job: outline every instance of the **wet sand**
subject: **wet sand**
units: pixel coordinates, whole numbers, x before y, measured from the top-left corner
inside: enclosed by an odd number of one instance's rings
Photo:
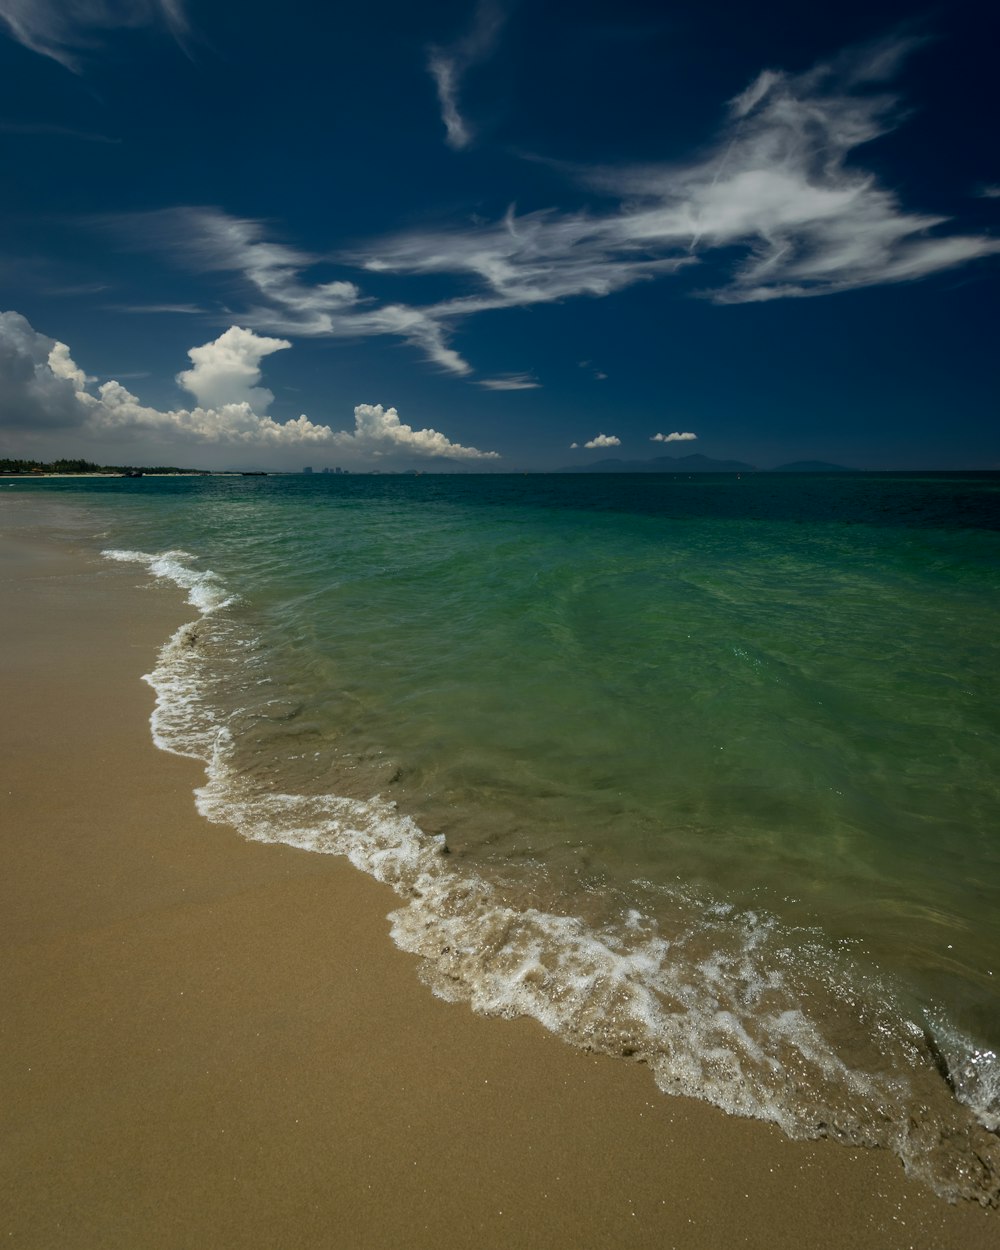
[[[490,1020],[436,1000],[418,980],[416,961],[391,946],[386,918],[396,898],[342,861],[285,847],[250,844],[197,816],[191,793],[202,777],[199,765],[156,751],[147,729],[153,694],[140,678],[171,631],[194,614],[171,589],[148,585],[141,572],[0,528],[0,848],[0,1234],[10,1246],[84,1248],[378,1248],[465,1247],[612,1248],[827,1247],[980,1250],[1000,1244],[1000,1213],[947,1204],[907,1177],[890,1154],[786,1140],[777,1129],[659,1094],[643,1066],[575,1052],[529,1021]]]

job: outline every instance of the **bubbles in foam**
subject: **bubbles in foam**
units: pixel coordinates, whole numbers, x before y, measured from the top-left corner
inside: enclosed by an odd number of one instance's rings
[[[981,1047],[954,1027],[938,1013],[932,1013],[929,1022],[947,1077],[958,1100],[969,1107],[981,1124],[993,1133],[1000,1133],[1000,1058],[995,1051]]]
[[[200,571],[189,566],[198,558],[182,550],[173,550],[158,554],[150,554],[138,551],[118,549],[107,549],[101,553],[109,559],[143,565],[155,576],[168,580],[187,591],[187,602],[207,614],[229,605],[234,599],[225,590],[216,574],[210,570]]]
[[[528,1015],[574,1045],[646,1062],[660,1090],[702,1098],[733,1114],[773,1121],[794,1137],[827,1135],[849,1144],[891,1147],[909,1170],[944,1195],[996,1204],[1000,1196],[1000,1144],[987,1132],[1000,1124],[1000,1062],[936,1020],[929,1031],[901,1014],[885,984],[867,984],[861,972],[814,933],[784,930],[774,917],[677,890],[662,890],[656,917],[626,900],[617,919],[601,925],[519,902],[511,891],[445,856],[443,838],[429,836],[393,804],[380,798],[274,793],[240,756],[239,713],[232,710],[233,693],[268,684],[257,651],[222,609],[235,602],[214,574],[194,569],[191,554],[114,551],[108,557],[138,563],[185,589],[202,618],[178,630],[162,650],[149,681],[157,695],[152,731],[159,747],[205,761],[207,780],[196,793],[197,808],[210,821],[232,825],[250,839],[345,856],[357,867],[393,888],[404,902],[390,917],[396,945],[421,957],[422,976],[436,994],[494,1016]],[[257,695],[260,716],[270,715],[274,701]]]

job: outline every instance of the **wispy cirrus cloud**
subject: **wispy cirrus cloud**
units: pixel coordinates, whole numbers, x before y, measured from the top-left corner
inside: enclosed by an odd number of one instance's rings
[[[604,295],[639,281],[705,262],[724,249],[742,249],[744,258],[702,293],[719,304],[816,295],[918,279],[1000,251],[1000,241],[990,236],[943,233],[948,217],[904,210],[897,195],[850,161],[857,149],[901,123],[898,97],[877,87],[891,77],[920,41],[896,37],[847,52],[800,75],[766,69],[728,105],[726,121],[711,151],[694,162],[576,170],[579,180],[620,203],[614,211],[597,214],[551,210],[518,216],[512,208],[498,224],[442,230],[413,231],[369,244],[356,261],[367,268],[406,274],[463,273],[476,280],[487,293],[465,303],[467,310],[557,300],[580,294]]]
[[[180,43],[190,31],[182,0],[0,0],[0,27],[19,43],[34,52],[52,59],[74,73],[81,73],[84,55],[100,48],[103,37],[117,29],[161,25]]]
[[[431,46],[428,57],[428,70],[435,82],[446,133],[446,144],[459,151],[471,145],[474,137],[472,127],[462,114],[459,99],[462,80],[469,69],[487,59],[493,51],[508,15],[507,8],[496,0],[478,0],[471,29],[454,43],[446,47]]]
[[[205,315],[206,310],[199,305],[187,303],[149,303],[147,304],[107,304],[103,306],[111,311],[145,315],[162,314],[193,315]]]
[[[0,120],[0,133],[17,136],[24,136],[32,138],[43,137],[66,138],[80,141],[114,145],[121,144],[121,139],[94,132],[81,131],[70,127],[46,123],[24,123],[4,121]]]
[[[674,245],[672,256],[651,257],[649,248],[624,239],[619,217],[597,218],[584,212],[568,214],[548,209],[518,216],[512,207],[499,223],[447,231],[414,232],[378,240],[353,253],[345,254],[345,260],[369,271],[414,275],[454,275],[472,279],[479,292],[439,303],[433,307],[437,316],[465,316],[478,312],[555,302],[580,295],[604,297],[637,282],[671,274],[697,260]]]
[[[354,282],[343,280],[309,282],[304,276],[310,269],[327,262],[327,258],[268,238],[265,223],[229,215],[214,207],[188,206],[136,214],[99,218],[98,224],[113,231],[133,249],[164,253],[195,273],[240,274],[256,300],[238,313],[239,318],[258,330],[303,337],[359,338],[392,335],[418,348],[439,367],[460,377],[472,373],[472,368],[449,344],[449,318],[432,310],[398,304],[381,304],[365,296]]]
[[[527,373],[508,373],[489,378],[478,380],[477,384],[486,389],[497,391],[514,391],[540,388],[541,384],[532,375]]]
[[[884,85],[918,41],[895,37],[839,55],[801,75],[766,69],[727,105],[724,123],[713,147],[693,161],[575,170],[576,178],[613,205],[603,211],[546,209],[519,215],[513,205],[499,221],[412,230],[362,242],[335,255],[319,255],[273,240],[264,222],[230,216],[216,208],[177,208],[112,220],[139,248],[166,251],[195,272],[238,274],[252,298],[232,316],[259,331],[286,336],[357,338],[389,335],[412,345],[439,367],[459,377],[471,377],[473,368],[451,343],[458,325],[479,313],[554,303],[581,296],[603,298],[634,285],[698,269],[706,275],[698,295],[721,305],[805,297],[918,280],[1000,252],[1000,238],[955,232],[946,216],[911,211],[856,160],[858,149],[901,124],[901,103]],[[413,302],[381,302],[363,291],[359,281],[386,273],[414,280]],[[421,278],[452,278],[455,294],[420,303]],[[533,380],[521,373],[482,380],[486,389],[532,389]],[[310,273],[335,264],[352,278],[318,281]]]
[[[239,273],[267,306],[261,313],[292,322],[299,334],[307,336],[328,333],[332,315],[359,303],[360,293],[356,285],[348,281],[309,283],[302,280],[302,273],[322,261],[323,257],[268,238],[264,222],[231,216],[214,207],[185,206],[126,215],[117,215],[96,219],[98,224],[110,229],[134,249],[165,252],[191,270],[209,273]]]

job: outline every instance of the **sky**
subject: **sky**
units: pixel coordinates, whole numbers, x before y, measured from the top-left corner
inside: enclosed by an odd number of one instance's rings
[[[767,467],[812,458],[860,468],[1000,468],[997,327],[1000,179],[995,83],[996,9],[981,2],[922,8],[892,0],[824,6],[623,0],[443,0],[423,5],[371,0],[362,5],[210,0],[0,0],[0,458],[82,456],[99,462],[266,469],[326,468],[512,472],[694,453]]]

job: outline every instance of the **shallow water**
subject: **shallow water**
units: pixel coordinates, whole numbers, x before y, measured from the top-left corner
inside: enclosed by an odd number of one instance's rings
[[[1000,1123],[1000,803],[1000,651],[996,627],[1000,509],[1000,476],[726,477],[288,477],[31,483],[18,488],[82,508],[105,548],[186,586],[200,619],[166,646],[156,673],[158,740],[210,764],[201,810],[251,836],[341,853],[396,886],[405,903],[394,915],[394,939],[424,957],[424,975],[436,992],[493,1013],[529,1012],[572,1042],[647,1060],[660,1086],[779,1123],[789,1132],[888,1146],[941,1193],[996,1200],[1000,1163],[994,1130]]]

